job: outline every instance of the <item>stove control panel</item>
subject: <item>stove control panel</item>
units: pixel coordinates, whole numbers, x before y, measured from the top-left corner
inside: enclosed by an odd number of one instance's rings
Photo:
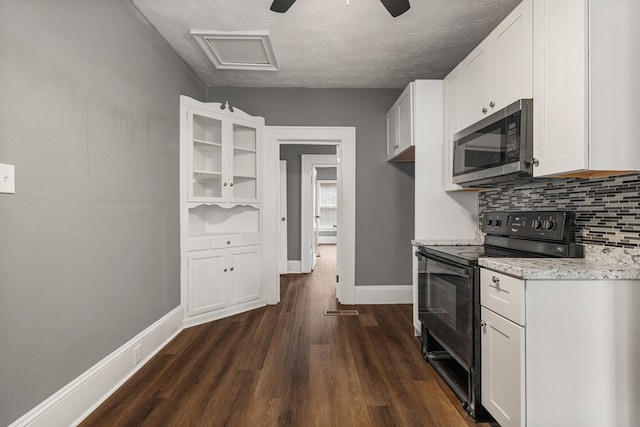
[[[568,241],[573,238],[574,224],[575,215],[571,212],[567,211],[516,211],[512,212],[502,211],[485,211],[481,229],[484,232],[491,235],[509,236],[559,241]]]

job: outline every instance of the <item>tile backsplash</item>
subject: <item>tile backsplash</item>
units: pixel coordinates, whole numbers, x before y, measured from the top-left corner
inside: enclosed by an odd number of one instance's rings
[[[485,210],[572,210],[576,212],[576,239],[580,243],[632,248],[640,248],[640,174],[636,173],[629,175],[592,179],[573,179],[539,178],[506,185],[479,194],[479,218],[481,222]]]

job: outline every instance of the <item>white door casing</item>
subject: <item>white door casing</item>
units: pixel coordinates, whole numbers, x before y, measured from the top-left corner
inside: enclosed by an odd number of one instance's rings
[[[315,266],[315,250],[317,231],[317,225],[315,209],[315,198],[316,180],[314,175],[316,166],[336,166],[337,162],[337,155],[301,155],[301,272],[306,273],[311,272]]]
[[[278,270],[278,223],[280,219],[278,215],[278,187],[279,149],[281,144],[300,144],[333,145],[337,146],[338,204],[338,222],[340,226],[337,238],[337,251],[336,269],[339,279],[336,289],[337,299],[344,304],[355,304],[355,186],[356,182],[355,141],[355,127],[266,127],[263,162],[264,166],[264,180],[262,228],[263,232],[263,260],[265,295],[268,304],[277,304],[280,299],[280,286]]]
[[[280,217],[279,226],[279,273],[284,274],[288,273],[288,244],[287,237],[288,239],[287,224],[288,224],[287,217],[287,163],[284,159],[280,161],[279,178],[280,182],[279,195],[279,219]]]

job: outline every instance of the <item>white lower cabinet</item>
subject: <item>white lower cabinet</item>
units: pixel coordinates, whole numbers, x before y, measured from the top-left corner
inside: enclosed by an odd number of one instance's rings
[[[230,304],[234,305],[254,300],[260,298],[259,274],[260,252],[259,246],[252,246],[229,250],[230,257],[229,268],[229,286]]]
[[[502,427],[524,425],[524,405],[525,339],[524,327],[494,313],[483,306],[481,310],[482,339],[481,337],[482,353],[481,369],[482,373],[482,402],[485,407]]]
[[[636,427],[640,418],[640,370],[637,363],[640,353],[640,329],[636,327],[640,318],[637,308],[640,304],[640,280],[522,280],[483,268],[481,272],[481,346],[482,404],[502,427],[527,426]]]
[[[216,249],[188,254],[188,276],[187,315],[192,316],[218,310],[260,298],[260,279],[259,275],[260,251],[260,245],[226,249]]]

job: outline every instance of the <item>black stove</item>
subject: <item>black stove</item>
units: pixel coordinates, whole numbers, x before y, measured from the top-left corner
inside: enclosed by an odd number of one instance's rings
[[[422,328],[422,351],[424,356],[441,375],[460,399],[469,415],[477,420],[487,420],[488,416],[481,403],[480,346],[480,285],[478,259],[484,257],[517,258],[542,257],[582,257],[581,247],[575,243],[575,215],[570,211],[524,211],[515,212],[499,211],[484,213],[481,229],[485,234],[484,245],[419,246],[416,255],[418,259],[418,313]]]
[[[479,257],[508,258],[557,257],[582,257],[582,247],[575,243],[574,229],[575,215],[571,212],[564,211],[524,212],[486,212],[481,229],[486,233],[485,245],[472,245],[420,246],[420,251],[427,255],[440,258],[466,266],[475,266]]]

